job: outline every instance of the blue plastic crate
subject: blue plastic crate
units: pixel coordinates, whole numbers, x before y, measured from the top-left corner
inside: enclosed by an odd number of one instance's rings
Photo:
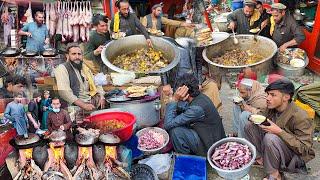
[[[206,180],[207,178],[206,159],[206,158],[198,156],[186,155],[176,155],[175,160],[172,179],[175,180]]]

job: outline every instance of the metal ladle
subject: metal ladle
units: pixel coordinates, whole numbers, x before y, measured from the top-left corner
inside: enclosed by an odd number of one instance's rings
[[[237,38],[235,37],[235,33],[233,29],[232,28],[233,36],[234,39],[233,40],[234,44],[236,44],[236,46],[239,42]]]

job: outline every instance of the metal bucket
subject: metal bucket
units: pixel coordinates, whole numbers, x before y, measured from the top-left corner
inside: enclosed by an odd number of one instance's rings
[[[208,47],[204,49],[202,53],[204,60],[208,63],[211,76],[216,76],[219,80],[223,76],[230,72],[240,72],[243,68],[247,67],[251,67],[259,76],[264,75],[270,72],[273,68],[273,60],[276,56],[277,52],[277,46],[274,41],[268,38],[261,36],[257,36],[257,41],[255,41],[253,35],[236,35],[236,37],[239,41],[239,44],[235,45],[233,42],[233,36],[231,36],[226,40],[214,45]],[[254,49],[260,53],[265,58],[262,60],[256,63],[248,65],[236,66],[227,66],[215,63],[210,60],[214,57],[219,57],[227,51],[235,49],[235,48],[239,48],[243,50]]]
[[[126,111],[131,113],[135,115],[136,119],[136,121],[137,129],[141,129],[145,127],[150,127],[155,125],[159,123],[160,119],[160,103],[159,99],[155,99],[155,100],[144,102],[142,102],[138,100],[134,101],[120,102],[110,102],[109,100],[110,106],[110,108],[119,108],[123,111]]]
[[[129,53],[142,48],[146,48],[147,46],[145,37],[142,35],[134,35],[115,40],[114,40],[107,44],[105,48],[102,50],[101,57],[104,64],[109,68],[114,71],[121,73],[132,73],[132,71],[128,71],[120,68],[116,66],[112,63],[116,57],[125,53]],[[169,65],[157,71],[149,72],[147,73],[151,74],[161,74],[167,72],[173,68],[178,64],[180,59],[180,55],[179,51],[174,44],[163,38],[159,37],[151,36],[151,40],[153,44],[153,48],[160,51],[164,53],[165,58],[171,61]]]

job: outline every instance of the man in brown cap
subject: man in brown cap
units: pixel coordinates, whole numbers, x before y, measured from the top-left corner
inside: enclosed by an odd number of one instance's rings
[[[275,3],[271,5],[272,9],[272,16],[270,19],[270,23],[271,25],[270,30],[270,34],[282,53],[284,51],[289,47],[295,47],[297,46],[305,40],[305,35],[302,29],[296,22],[294,18],[287,12],[286,11],[286,6],[280,3]]]
[[[312,139],[313,125],[306,112],[298,107],[291,100],[295,90],[293,83],[285,79],[280,79],[268,85],[265,90],[267,94],[267,112],[263,113],[266,117],[267,121],[259,125],[257,125],[249,121],[245,127],[245,132],[246,138],[257,148],[257,155],[256,162],[259,164],[264,166],[265,173],[269,175],[265,180],[281,180],[280,171],[296,172],[306,172],[306,168],[305,163],[306,163],[315,157],[315,153],[312,147]]]
[[[229,22],[229,24],[228,28],[238,33],[239,34],[250,34],[250,29],[260,27],[259,20],[261,16],[260,12],[256,9],[255,8],[256,2],[252,0],[246,0],[242,3],[244,3],[244,7],[236,10],[230,14],[229,14],[227,18]]]

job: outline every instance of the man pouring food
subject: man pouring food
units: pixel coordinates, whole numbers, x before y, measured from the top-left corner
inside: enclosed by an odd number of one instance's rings
[[[25,25],[18,33],[19,35],[24,36],[22,35],[29,37],[27,38],[26,51],[31,52],[40,52],[45,50],[44,46],[49,44],[50,42],[48,31],[48,30],[45,24],[43,24],[44,20],[44,13],[39,11],[37,11],[35,15],[35,22],[31,22]]]

